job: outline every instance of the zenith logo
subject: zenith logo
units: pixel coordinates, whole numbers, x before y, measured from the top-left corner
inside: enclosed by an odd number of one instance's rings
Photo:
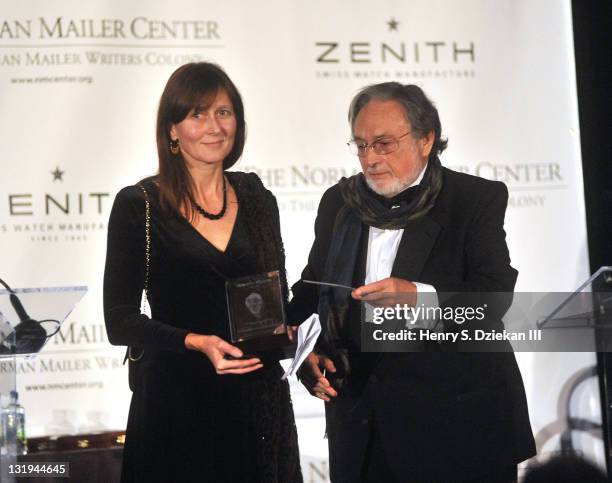
[[[412,63],[417,64],[430,62],[435,64],[451,62],[455,64],[468,62],[475,63],[475,45],[473,41],[467,40],[460,41],[443,39],[435,40],[428,39],[427,41],[413,41],[409,42],[396,40],[384,42],[348,41],[319,41],[314,44],[317,49],[316,62],[320,64],[340,64],[344,63],[355,64],[387,63],[404,64]],[[401,22],[392,17],[385,22],[388,32],[398,33]]]

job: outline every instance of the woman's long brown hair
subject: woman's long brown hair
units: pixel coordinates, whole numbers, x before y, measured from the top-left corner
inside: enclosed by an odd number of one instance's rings
[[[194,195],[194,189],[192,180],[181,152],[174,154],[169,150],[171,125],[180,123],[196,108],[208,108],[221,90],[226,92],[232,104],[237,126],[233,148],[223,162],[224,170],[233,166],[240,157],[244,147],[246,135],[246,128],[243,103],[239,91],[224,71],[214,63],[202,62],[186,64],[178,68],[168,80],[160,100],[157,119],[157,145],[159,164],[159,186],[160,204],[163,209],[181,213],[183,208],[188,219],[193,219],[195,214],[191,205],[187,200],[189,195]]]

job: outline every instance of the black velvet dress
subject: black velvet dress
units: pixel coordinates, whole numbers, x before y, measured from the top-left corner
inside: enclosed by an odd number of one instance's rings
[[[143,193],[137,185],[124,188],[116,197],[110,219],[104,285],[104,310],[109,339],[112,344],[144,347],[144,358],[137,363],[138,371],[129,412],[122,475],[123,482],[192,482],[302,482],[296,431],[288,384],[280,379],[283,371],[276,360],[264,358],[264,368],[246,375],[217,375],[207,357],[203,353],[185,350],[184,340],[187,333],[213,334],[228,340],[225,279],[278,269],[284,274],[284,261],[276,201],[254,174],[226,173],[238,197],[239,207],[235,225],[225,252],[219,251],[203,237],[182,216],[163,213],[159,206],[155,178],[143,181],[151,203],[151,255],[149,291],[152,319],[140,314],[140,299],[144,282],[145,256],[145,205]]]

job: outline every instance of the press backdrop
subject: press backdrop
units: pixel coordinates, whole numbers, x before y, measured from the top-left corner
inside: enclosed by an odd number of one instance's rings
[[[129,398],[122,348],[110,347],[106,338],[101,305],[107,222],[114,195],[122,187],[156,171],[155,128],[156,107],[165,82],[174,69],[185,62],[206,60],[220,63],[239,87],[245,101],[248,135],[244,156],[235,169],[257,172],[278,198],[290,280],[297,280],[314,237],[312,226],[321,194],[341,176],[355,173],[359,164],[344,145],[349,136],[346,108],[355,92],[366,84],[392,80],[420,85],[437,104],[449,147],[442,157],[444,166],[505,182],[511,192],[505,225],[513,264],[520,272],[517,291],[569,291],[588,276],[588,269],[570,4],[567,0],[487,0],[339,1],[227,1],[193,0],[119,2],[58,0],[13,2],[4,6],[0,18],[0,162],[0,277],[17,287],[87,285],[90,291],[37,359],[18,365],[19,384],[30,436],[62,432],[125,427]],[[559,413],[564,385],[595,360],[592,354],[518,354],[540,455],[555,451],[564,424]],[[292,389],[305,471],[308,481],[324,481],[328,469],[322,403],[309,397],[294,380]],[[597,384],[594,380],[582,385],[571,410],[589,420],[599,420]],[[579,447],[602,463],[603,452],[599,438],[587,434],[574,438]]]

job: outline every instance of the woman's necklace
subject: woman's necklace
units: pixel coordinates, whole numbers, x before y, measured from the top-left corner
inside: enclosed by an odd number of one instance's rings
[[[190,193],[188,195],[193,208],[206,218],[212,220],[216,220],[221,219],[224,215],[226,211],[227,205],[227,192],[226,185],[225,176],[223,176],[223,205],[220,211],[216,214],[210,213],[203,209],[193,198]]]

